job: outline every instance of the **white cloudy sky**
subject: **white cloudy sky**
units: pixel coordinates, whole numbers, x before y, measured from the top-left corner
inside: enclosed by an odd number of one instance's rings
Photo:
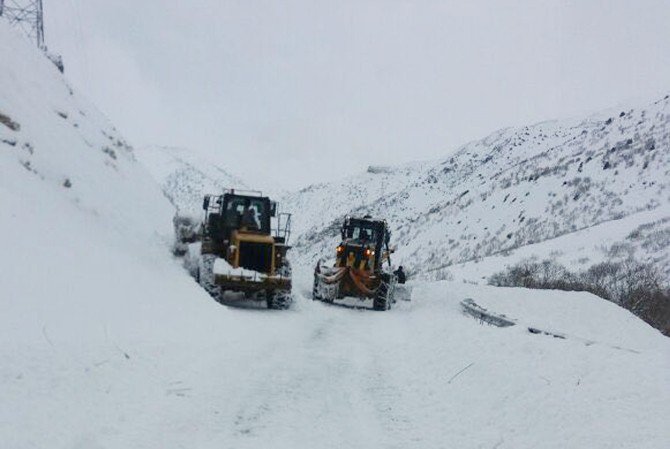
[[[64,56],[67,76],[109,116],[136,146],[158,144],[187,147],[210,157],[263,189],[273,184],[291,188],[364,170],[368,164],[391,164],[443,156],[464,143],[502,127],[583,114],[634,99],[651,99],[670,90],[670,1],[585,0],[563,1],[380,1],[128,0],[45,0],[47,44]]]

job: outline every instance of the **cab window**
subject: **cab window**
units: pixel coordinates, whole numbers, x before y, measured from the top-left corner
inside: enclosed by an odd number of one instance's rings
[[[371,241],[375,241],[375,234],[374,230],[368,227],[362,226],[354,226],[349,229],[347,233],[347,237],[357,240]]]

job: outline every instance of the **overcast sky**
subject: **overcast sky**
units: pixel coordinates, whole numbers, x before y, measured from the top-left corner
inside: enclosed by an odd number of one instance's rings
[[[564,117],[578,116],[632,100],[650,100],[670,90],[670,1],[540,1],[333,1],[115,0],[44,0],[47,45],[64,56],[67,78],[98,105],[136,147],[151,144],[187,147],[211,158],[262,189],[274,184],[288,189],[365,170],[368,164],[382,165],[444,156],[469,140],[480,138],[499,128]]]

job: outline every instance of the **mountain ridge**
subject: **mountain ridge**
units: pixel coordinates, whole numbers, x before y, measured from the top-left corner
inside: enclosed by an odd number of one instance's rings
[[[621,111],[615,115],[608,112],[595,113],[584,119],[542,121],[534,125],[497,130],[484,138],[468,143],[447,157],[422,164],[417,171],[401,165],[373,180],[368,172],[342,181],[308,187],[283,198],[287,208],[303,213],[306,203],[322,204],[329,198],[327,206],[308,211],[309,217],[298,221],[296,252],[314,263],[317,258],[329,256],[344,211],[353,214],[370,214],[388,218],[399,248],[396,258],[400,264],[420,266],[423,273],[470,260],[475,260],[551,239],[646,210],[667,207],[670,152],[669,99],[667,95],[640,108]]]

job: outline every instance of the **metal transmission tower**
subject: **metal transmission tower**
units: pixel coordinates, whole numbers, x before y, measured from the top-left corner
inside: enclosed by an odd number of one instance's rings
[[[23,30],[31,40],[35,42],[40,49],[46,50],[44,39],[43,10],[42,0],[0,0],[0,16],[3,16],[11,24]]]
[[[62,58],[60,55],[49,52],[45,44],[44,39],[43,4],[42,0],[0,0],[0,17],[4,17],[10,24],[22,30],[54,64],[60,72],[64,72],[64,67]]]

